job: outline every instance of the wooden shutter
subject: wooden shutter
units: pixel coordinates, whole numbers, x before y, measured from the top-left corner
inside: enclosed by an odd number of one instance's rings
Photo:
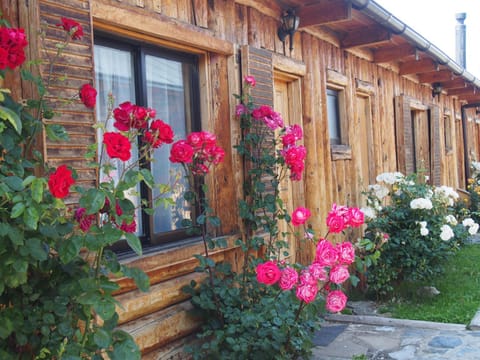
[[[414,156],[414,148],[412,127],[411,120],[411,113],[410,102],[408,98],[402,95],[395,98],[395,124],[396,132],[395,137],[397,152],[397,167],[399,171],[405,174],[410,174],[415,171]]]
[[[272,52],[265,50],[259,49],[246,45],[241,48],[241,60],[242,77],[249,75],[254,76],[256,80],[256,86],[251,89],[251,95],[256,106],[265,105],[273,106],[274,99],[273,84],[273,75]]]
[[[430,132],[431,136],[431,174],[432,178],[430,183],[437,186],[441,185],[441,156],[440,133],[440,113],[438,105],[430,105],[430,124],[431,128]]]

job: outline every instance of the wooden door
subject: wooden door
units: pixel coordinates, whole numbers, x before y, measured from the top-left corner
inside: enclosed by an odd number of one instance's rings
[[[356,97],[356,103],[357,115],[355,121],[354,135],[355,139],[352,143],[352,148],[356,166],[356,175],[364,189],[370,184],[374,184],[376,175],[375,172],[373,136],[371,109],[371,104],[370,97],[358,94]]]
[[[281,114],[284,121],[285,126],[290,125],[292,120],[291,110],[291,104],[289,100],[289,82],[276,77],[274,81],[274,109]],[[293,210],[293,199],[292,182],[288,177],[283,178],[279,185],[280,197],[288,214],[291,214]],[[295,263],[295,240],[293,234],[288,234],[292,230],[287,227],[286,221],[280,220],[279,227],[280,234],[286,234],[286,239],[289,245],[289,256],[288,258],[291,263]],[[283,144],[279,144],[280,149]]]
[[[412,118],[412,122],[414,153],[415,172],[422,172],[431,179],[431,131],[429,117],[427,111],[412,111],[411,114]]]

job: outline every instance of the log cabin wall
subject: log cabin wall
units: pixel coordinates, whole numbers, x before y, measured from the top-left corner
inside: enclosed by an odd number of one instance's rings
[[[94,83],[93,35],[97,31],[196,54],[200,57],[201,115],[203,128],[217,134],[220,144],[226,151],[225,160],[208,179],[211,203],[221,216],[222,227],[218,234],[228,238],[229,247],[213,254],[216,261],[230,261],[234,266],[241,261],[233,243],[239,231],[236,201],[242,194],[242,163],[232,149],[241,135],[234,117],[235,104],[232,94],[240,92],[242,78],[249,70],[242,47],[248,46],[272,53],[272,78],[280,78],[298,85],[292,118],[303,126],[307,150],[306,169],[303,182],[292,193],[294,204],[309,207],[313,214],[311,224],[318,234],[326,233],[325,218],[333,202],[355,206],[362,206],[361,191],[374,181],[377,174],[408,166],[407,156],[397,150],[409,144],[408,133],[399,133],[404,125],[399,119],[400,114],[414,112],[427,113],[438,120],[432,133],[436,183],[465,188],[465,154],[480,161],[479,130],[474,109],[468,109],[466,119],[461,119],[462,105],[456,98],[443,94],[433,99],[431,88],[408,76],[400,76],[398,67],[375,62],[362,52],[342,49],[337,40],[325,32],[303,30],[295,33],[292,53],[276,36],[282,9],[276,1],[221,0],[67,0],[60,2],[52,0],[2,1],[2,10],[12,23],[30,29],[29,39],[35,38],[32,24],[48,23],[46,48],[51,54],[62,33],[55,25],[63,15],[81,22],[85,35],[82,40],[74,43],[60,58],[59,65],[54,69],[55,75],[66,75],[63,80],[53,85],[50,95],[63,115],[52,120],[65,126],[72,139],[69,143],[46,143],[43,150],[50,165],[55,166],[64,163],[77,169],[81,182],[89,187],[95,183],[97,174],[86,167],[83,158],[87,145],[96,141],[96,134],[92,127],[96,120],[94,112],[85,109],[78,101],[67,104],[60,102],[57,97],[73,97],[84,82]],[[196,261],[192,255],[203,251],[199,243],[159,249],[141,257],[126,259],[130,264],[142,268],[152,280],[150,293],[140,293],[129,279],[118,280],[122,287],[117,296],[125,309],[119,309],[121,326],[132,333],[141,347],[145,359],[182,358],[182,345],[189,341],[199,323],[186,312],[190,307],[187,297],[180,288],[200,276],[194,272]],[[339,149],[330,144],[328,125],[326,88],[341,89],[344,123],[349,147]],[[295,249],[298,261],[309,261],[313,254],[313,248]],[[30,59],[43,55],[39,42],[30,40]],[[468,148],[464,149],[462,120],[467,122],[467,131],[475,136],[469,136]],[[12,84],[26,96],[32,92],[23,84]]]

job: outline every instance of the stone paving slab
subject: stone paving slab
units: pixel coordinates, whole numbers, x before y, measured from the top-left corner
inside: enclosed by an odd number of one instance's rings
[[[317,360],[351,360],[354,355],[366,355],[369,360],[480,360],[480,331],[473,331],[466,329],[465,325],[436,323],[432,322],[392,319],[387,319],[374,316],[364,316],[360,318],[366,323],[358,323],[359,317],[355,318],[351,315],[338,315],[323,322],[322,327],[338,326],[340,323],[349,325],[326,346],[318,346],[314,348],[312,359]],[[339,316],[351,319],[340,321]]]

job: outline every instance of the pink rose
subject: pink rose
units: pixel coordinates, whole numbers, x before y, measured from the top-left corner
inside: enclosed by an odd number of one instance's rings
[[[291,146],[295,145],[295,138],[294,134],[285,134],[280,138],[282,139],[282,143],[284,148],[289,148],[287,147]]]
[[[248,75],[244,77],[244,82],[252,87],[254,87],[256,85],[256,81],[254,76],[248,76]]]
[[[358,227],[364,224],[364,214],[360,209],[356,208],[349,208],[348,212],[349,214],[348,218],[349,220],[348,225],[352,226],[353,227]]]
[[[236,111],[235,109],[236,116],[240,116],[247,113],[248,109],[247,108],[244,104],[237,104],[236,107]]]
[[[327,266],[331,267],[337,262],[338,258],[338,254],[337,250],[328,240],[324,239],[320,239],[319,243],[317,245],[316,249],[316,253],[314,263],[318,263],[322,266]]]
[[[257,281],[267,285],[271,285],[275,284],[279,280],[281,276],[281,272],[276,263],[270,260],[264,263],[258,264],[256,268],[257,277]]]
[[[298,285],[296,292],[296,297],[300,300],[306,302],[304,303],[309,303],[315,300],[316,296],[318,292],[318,288],[316,284],[315,285],[311,284],[304,284],[299,286]]]
[[[339,233],[343,231],[346,227],[346,223],[345,222],[344,217],[340,216],[336,213],[334,212],[330,212],[327,217],[327,219],[326,223],[329,229],[329,232],[335,233]]]
[[[339,257],[339,261],[344,264],[351,264],[354,262],[355,258],[355,250],[353,246],[350,242],[342,242],[344,243],[340,243],[336,246]]]
[[[298,208],[294,210],[291,217],[292,219],[292,225],[294,226],[298,226],[304,224],[308,219],[311,215],[311,213],[309,209],[302,207],[298,207]]]
[[[318,279],[308,270],[310,269],[305,269],[303,270],[302,271],[299,280],[300,285],[316,285],[318,281]]]
[[[287,267],[282,270],[281,275],[279,282],[279,287],[283,290],[289,290],[293,288],[297,282],[299,277],[297,271],[293,268],[291,267]]]
[[[332,268],[331,268],[329,277],[331,282],[337,284],[341,284],[347,280],[350,276],[349,272],[347,267],[342,265],[337,265]]]
[[[326,309],[332,313],[336,313],[342,311],[345,307],[347,302],[347,298],[346,296],[342,291],[338,290],[334,290],[334,291],[329,292],[326,298]]]
[[[309,273],[312,274],[313,277],[319,281],[325,281],[328,279],[327,272],[324,266],[323,266],[318,263],[312,263],[308,268]]]
[[[169,158],[172,163],[192,163],[194,151],[193,147],[184,140],[179,140],[173,144],[171,149]]]
[[[295,125],[288,126],[286,127],[285,132],[287,135],[291,135],[293,136],[295,141],[302,139],[303,135],[303,131],[300,125],[294,124]]]

